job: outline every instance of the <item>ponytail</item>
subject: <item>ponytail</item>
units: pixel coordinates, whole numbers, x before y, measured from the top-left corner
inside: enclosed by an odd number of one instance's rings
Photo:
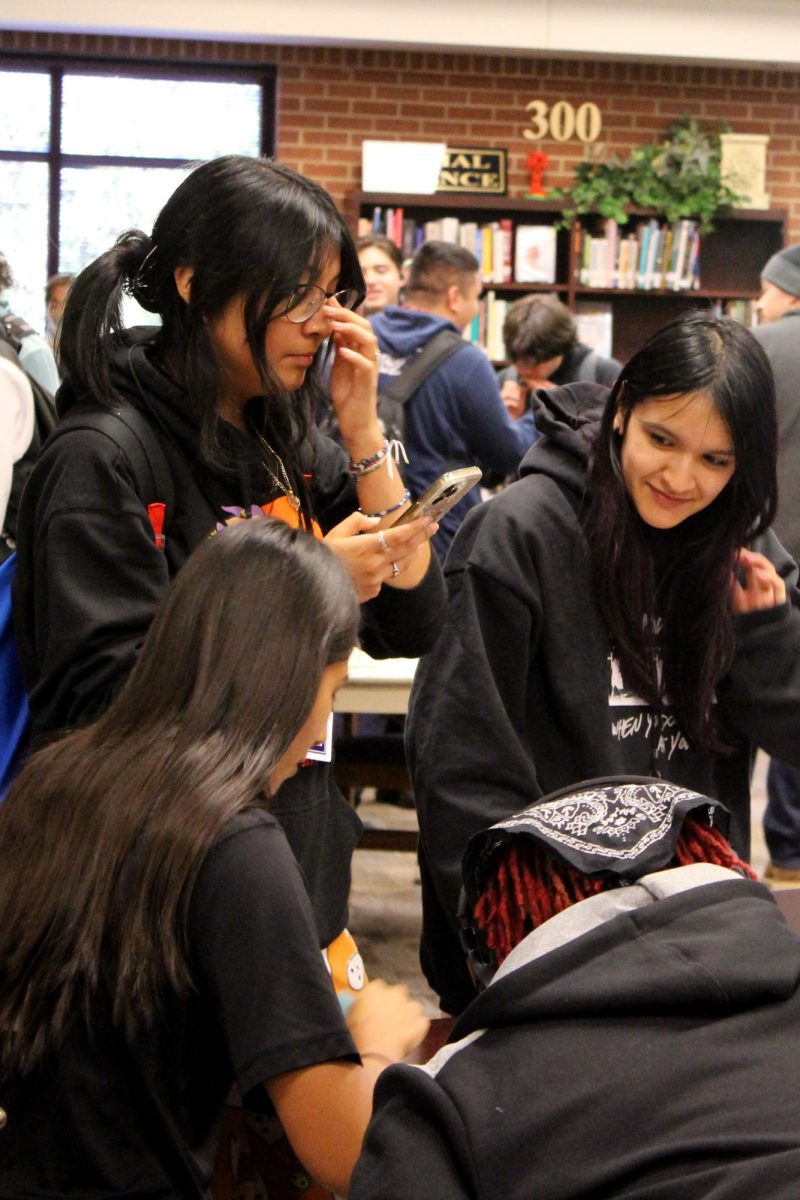
[[[133,229],[120,235],[113,247],[91,263],[78,275],[70,290],[64,313],[59,344],[59,366],[63,377],[78,396],[88,393],[101,401],[110,399],[113,395],[110,368],[110,335],[123,330],[121,310],[123,294],[127,292],[146,308],[156,312],[148,295],[144,272],[152,258],[155,247],[150,237],[141,231]]]

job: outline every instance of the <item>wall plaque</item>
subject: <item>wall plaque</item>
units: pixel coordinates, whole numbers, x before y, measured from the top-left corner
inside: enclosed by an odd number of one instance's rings
[[[503,149],[460,147],[447,147],[437,186],[437,192],[475,193],[505,195],[507,191],[507,151]]]

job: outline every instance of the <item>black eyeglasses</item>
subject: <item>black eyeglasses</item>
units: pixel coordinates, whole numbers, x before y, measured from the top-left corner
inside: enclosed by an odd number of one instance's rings
[[[325,292],[323,288],[312,284],[306,284],[299,287],[291,294],[284,310],[277,315],[283,316],[292,323],[301,324],[313,317],[326,302],[335,301],[344,308],[351,309],[361,302],[363,295],[357,289],[349,288],[332,293]]]

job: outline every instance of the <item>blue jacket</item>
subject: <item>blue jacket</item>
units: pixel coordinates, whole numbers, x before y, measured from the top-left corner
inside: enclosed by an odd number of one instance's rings
[[[430,374],[405,405],[405,447],[410,462],[403,472],[412,496],[418,496],[444,471],[474,465],[506,475],[516,473],[522,457],[537,436],[530,412],[517,421],[510,418],[501,398],[494,370],[482,351],[466,342],[464,346]],[[381,349],[380,386],[385,387],[398,375],[407,361],[443,328],[455,328],[450,321],[426,312],[390,307],[371,319]],[[433,546],[443,560],[454,535],[469,510],[481,502],[480,490],[475,488],[443,518]]]

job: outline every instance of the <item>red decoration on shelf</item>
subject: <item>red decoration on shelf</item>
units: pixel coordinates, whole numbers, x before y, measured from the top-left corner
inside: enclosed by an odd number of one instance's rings
[[[530,179],[530,195],[535,196],[540,196],[546,194],[542,185],[542,173],[549,164],[549,157],[544,151],[538,150],[530,153],[526,161],[526,168],[531,172]]]

